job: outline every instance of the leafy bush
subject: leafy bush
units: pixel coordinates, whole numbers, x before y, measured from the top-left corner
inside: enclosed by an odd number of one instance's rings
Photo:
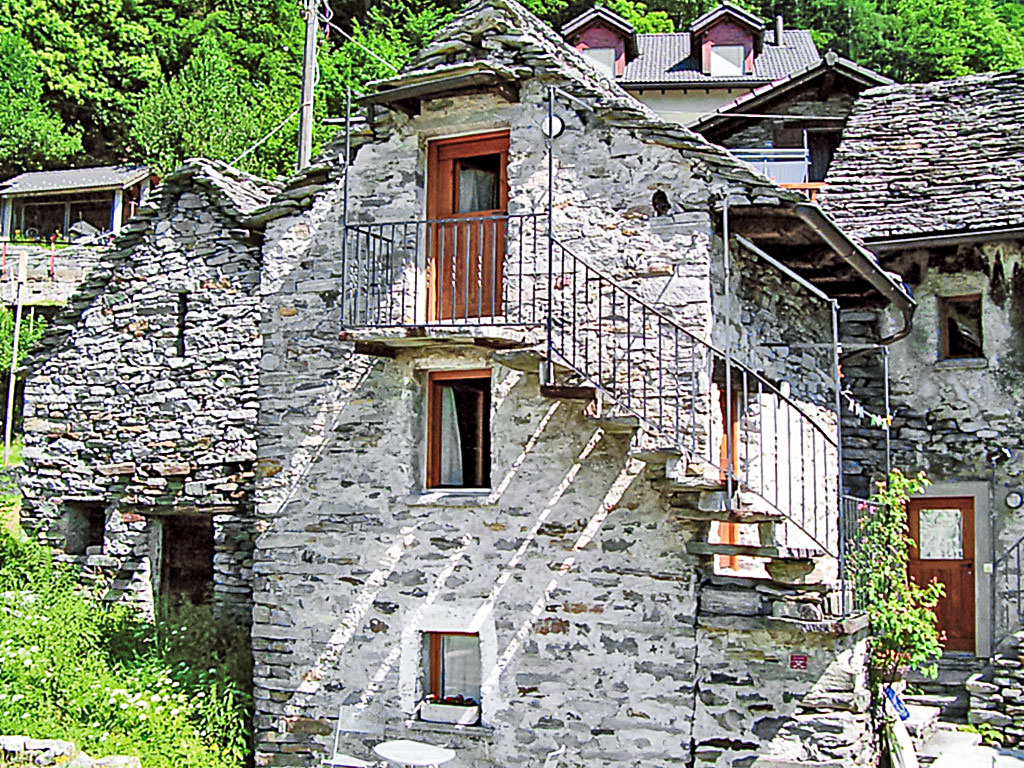
[[[848,561],[858,593],[865,600],[871,625],[871,659],[873,667],[885,682],[893,682],[905,668],[913,668],[933,678],[936,672],[935,662],[942,652],[933,608],[944,594],[944,586],[936,581],[922,587],[908,577],[909,548],[915,545],[908,532],[907,505],[910,496],[923,490],[928,483],[923,473],[909,479],[898,470],[893,470],[887,483],[878,483],[878,490],[861,510],[855,548]]]
[[[147,768],[236,768],[248,759],[250,748],[251,697],[248,691],[249,645],[245,630],[217,620],[208,608],[191,606],[173,611],[153,625],[126,608],[108,606],[79,592],[72,570],[52,563],[48,548],[0,530],[0,716],[0,732],[73,740],[91,754],[137,754]]]

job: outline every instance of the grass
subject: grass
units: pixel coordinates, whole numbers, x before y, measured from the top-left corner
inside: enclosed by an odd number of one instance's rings
[[[251,659],[246,629],[218,619],[207,606],[186,606],[165,612],[163,619],[151,624],[123,607],[112,607],[81,592],[71,569],[55,566],[47,547],[0,529],[0,733],[72,740],[91,755],[129,754],[139,756],[145,768],[238,768],[251,760],[250,734],[251,710]]]
[[[22,456],[23,440],[19,437],[12,442],[9,459],[6,464],[2,464],[2,448],[0,448],[0,526],[16,537],[20,531],[20,521],[21,495],[16,486],[2,476],[4,470],[22,465]]]

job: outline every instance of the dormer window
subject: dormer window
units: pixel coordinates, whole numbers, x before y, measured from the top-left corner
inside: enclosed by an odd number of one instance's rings
[[[745,47],[741,45],[713,45],[710,52],[710,75],[714,77],[736,77],[745,75]]]
[[[584,54],[604,72],[615,77],[615,65],[617,56],[615,48],[607,47],[591,47],[583,50]]]

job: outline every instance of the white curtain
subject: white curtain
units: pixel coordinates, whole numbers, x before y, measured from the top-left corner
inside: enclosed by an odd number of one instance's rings
[[[444,635],[442,643],[442,653],[444,696],[455,696],[460,694],[465,697],[480,702],[481,670],[479,636]]]
[[[440,460],[440,485],[453,486],[461,486],[463,482],[463,470],[461,438],[459,432],[454,392],[451,387],[441,387]]]
[[[467,213],[479,211],[491,210],[497,208],[497,174],[490,170],[462,167],[459,173],[459,213]]]

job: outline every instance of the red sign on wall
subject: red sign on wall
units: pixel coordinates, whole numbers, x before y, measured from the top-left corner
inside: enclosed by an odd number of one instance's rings
[[[807,655],[799,654],[791,654],[789,666],[791,670],[807,670],[808,668],[809,657]]]

